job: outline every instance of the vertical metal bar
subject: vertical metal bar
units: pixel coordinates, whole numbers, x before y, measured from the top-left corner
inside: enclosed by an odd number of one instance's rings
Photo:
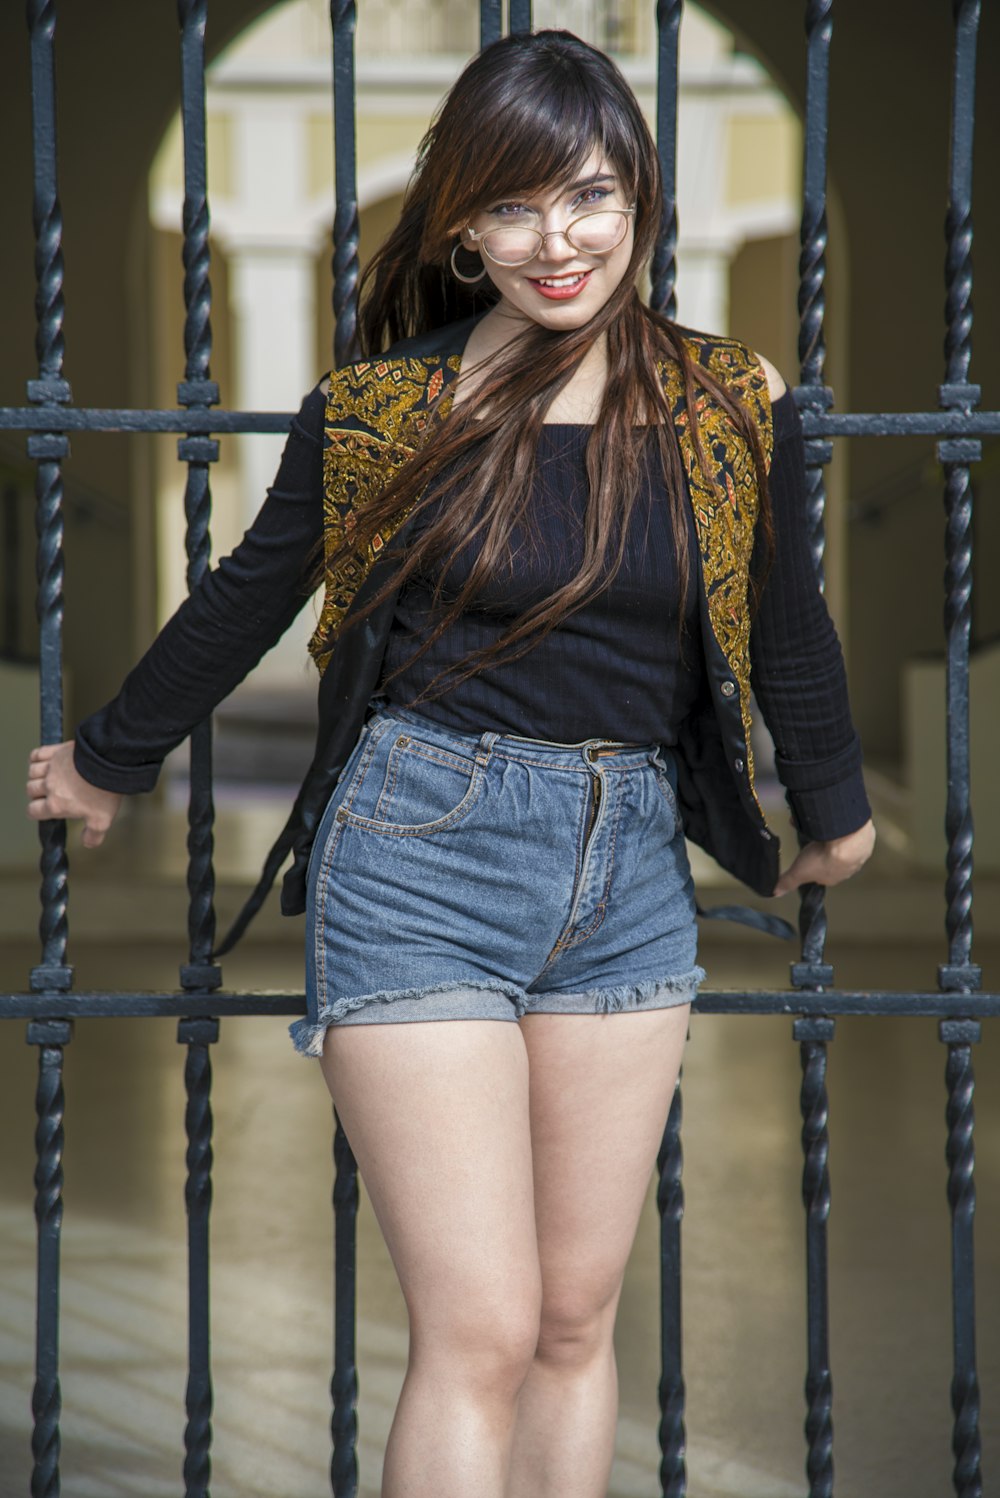
[[[56,22],[56,0],[30,0],[27,10],[31,60],[36,296],[36,346],[39,378],[27,382],[27,399],[34,405],[57,406],[71,401],[71,390],[64,377],[62,216],[57,187],[56,114],[54,39]],[[36,461],[37,607],[40,630],[40,736],[44,744],[60,743],[63,732],[62,657],[63,591],[64,578],[62,460],[70,453],[66,435],[57,429],[28,437],[27,452]],[[68,937],[68,868],[65,821],[46,821],[39,823],[41,889],[41,962],[31,970],[31,989],[38,991],[64,991],[72,986],[72,970],[66,961]]]
[[[186,1498],[207,1498],[211,1474],[211,1458],[213,1394],[210,1355],[210,1292],[209,1233],[212,1198],[213,1120],[210,1100],[212,1076],[210,1046],[218,1040],[219,1020],[189,1018],[178,1022],[178,1042],[188,1047],[185,1068],[186,1105],[185,1124],[187,1137],[185,1197],[188,1223],[189,1287],[189,1348],[186,1396],[185,1460],[183,1470]]]
[[[659,1474],[662,1498],[684,1498],[686,1487],[685,1387],[682,1358],[681,1287],[681,1221],[684,1209],[684,1196],[682,1180],[683,1156],[681,1140],[682,1102],[681,1081],[678,1077],[658,1158],[657,1206],[660,1214],[661,1374],[658,1393],[661,1416],[658,1429],[661,1458]]]
[[[61,1392],[59,1374],[60,1253],[63,1204],[63,1172],[62,1167],[64,1098],[62,1082],[63,1049],[72,1037],[72,1024],[64,1020],[29,1023],[26,1041],[39,1047],[39,1070],[36,1097],[37,1126],[36,1131],[35,1208],[37,1238],[36,1374],[32,1397],[33,1426],[32,1443],[33,1462],[31,1498],[58,1498],[60,1491],[60,1434]]]
[[[802,1077],[800,1097],[804,1159],[802,1189],[806,1215],[807,1297],[806,1460],[810,1498],[829,1498],[833,1491],[832,1379],[829,1349],[827,1226],[830,1208],[828,1105],[826,1088],[827,1044],[834,1036],[834,1021],[821,1018],[796,1020],[792,1036],[799,1042]],[[833,393],[824,383],[825,347],[824,325],[827,230],[827,156],[830,51],[832,39],[832,0],[806,0],[807,68],[799,294],[798,292],[800,383],[794,394],[800,408],[823,414],[833,404]],[[802,944],[801,960],[791,966],[791,983],[798,989],[818,990],[833,987],[833,969],[823,959],[827,927],[824,886],[809,883],[800,889],[799,927]],[[812,550],[821,588],[825,585],[823,571],[825,487],[823,466],[832,459],[832,443],[812,440],[806,443],[807,510]],[[808,840],[799,832],[800,845]]]
[[[532,7],[531,0],[508,0],[509,22],[509,30],[511,34],[526,33],[532,31]]]
[[[970,1047],[981,1039],[981,1022],[971,1020],[948,1020],[939,1022],[940,1039],[948,1045],[946,1076],[948,1095],[946,1115],[948,1130],[946,1157],[949,1168],[947,1191],[952,1221],[953,1372],[951,1398],[954,1419],[952,1441],[954,1459],[953,1482],[956,1498],[981,1498],[983,1488],[981,1471],[980,1400],[976,1363],[973,1224],[976,1200],[974,1176],[973,1102],[974,1080]]]
[[[981,968],[972,962],[973,838],[969,720],[969,657],[971,626],[973,493],[969,466],[981,458],[981,443],[969,439],[938,442],[937,454],[945,469],[946,549],[944,622],[946,631],[947,781],[946,830],[947,841],[946,918],[949,959],[937,969],[942,990],[972,993],[981,987]],[[970,1047],[981,1039],[981,1023],[970,1020],[942,1021],[939,1036],[947,1046],[948,1195],[952,1222],[953,1377],[951,1382],[953,1483],[957,1498],[980,1498],[982,1492],[979,1390],[975,1347],[973,1069]],[[953,0],[955,39],[946,244],[946,373],[938,395],[942,408],[969,412],[980,402],[980,387],[969,382],[972,347],[972,182],[975,109],[975,76],[980,0]]]
[[[355,55],[356,5],[353,0],[330,0],[333,62],[335,190],[336,200],[333,234],[334,363],[337,368],[358,357],[357,316],[359,269],[359,218],[356,169],[356,100]],[[357,1425],[358,1384],[356,1354],[357,1167],[342,1127],[335,1116],[334,1158],[335,1284],[334,1372],[331,1382],[331,1488],[335,1498],[356,1498],[358,1490]],[[486,25],[485,11],[481,11],[481,36]]]
[[[211,1467],[213,1397],[210,1355],[210,1297],[209,1260],[212,1156],[211,1067],[209,1046],[217,1040],[220,1027],[215,1019],[185,1018],[178,1023],[178,1041],[188,1047],[185,1067],[187,1151],[186,1201],[188,1221],[189,1285],[189,1361],[186,1402],[184,1481],[186,1498],[207,1498]],[[212,342],[205,87],[205,38],[208,0],[177,0],[181,34],[181,71],[185,193],[183,215],[186,378],[178,385],[178,403],[190,410],[205,411],[219,402],[219,389],[209,374]],[[180,982],[193,999],[220,986],[222,969],[211,959],[215,933],[213,846],[212,726],[208,719],[193,730],[190,747],[191,783],[188,816],[189,961],[181,966]],[[190,433],[178,442],[178,458],[189,465],[185,492],[187,579],[189,591],[195,589],[210,566],[210,464],[218,459],[218,441]]]
[[[827,1044],[834,1036],[834,1020],[826,1018],[802,1018],[794,1021],[793,1036],[800,1044],[802,1071],[800,1105],[803,1122],[802,1142],[805,1159],[802,1183],[803,1200],[807,1213],[807,1333],[808,1365],[805,1386],[806,1399],[807,1473],[809,1480],[809,1498],[833,1498],[833,1469],[832,1381],[829,1354],[827,1227],[830,1208],[828,1101],[826,1086]]]
[[[63,1123],[62,1051],[73,1035],[69,1021],[58,1020],[28,1025],[27,1042],[39,1046],[35,1177],[37,1238],[36,1362],[33,1400],[31,1498],[58,1498],[60,1490],[60,1431],[59,1330]],[[56,0],[29,0],[26,13],[30,39],[33,155],[33,217],[35,238],[37,379],[27,382],[27,398],[33,405],[58,407],[71,401],[70,386],[64,378],[62,214],[57,192],[55,45]],[[28,437],[27,454],[36,461],[37,607],[40,630],[40,736],[44,744],[60,743],[63,734],[62,645],[64,561],[62,460],[69,454],[67,437],[56,428]],[[70,990],[73,974],[66,960],[68,937],[68,868],[65,821],[40,822],[41,961],[30,972],[31,989],[41,992]]]
[[[502,32],[501,0],[480,0],[480,45],[481,49],[500,39]]]
[[[972,921],[973,827],[970,788],[969,696],[969,651],[971,624],[973,498],[969,465],[981,458],[981,442],[961,438],[937,443],[937,454],[945,469],[946,553],[944,620],[947,640],[947,792],[946,831],[948,840],[946,889],[949,962],[939,968],[939,985],[946,990],[969,991],[980,988],[981,968],[971,963]],[[980,388],[968,382],[972,343],[972,181],[976,50],[980,0],[953,0],[956,25],[948,209],[946,223],[946,378],[938,393],[942,408],[971,411],[980,399]]]
[[[800,383],[794,395],[800,408],[821,414],[833,405],[833,391],[824,385],[825,343],[824,327],[827,230],[826,202],[829,71],[832,30],[832,0],[806,0],[807,68],[802,217],[801,224],[800,283],[798,292]],[[832,443],[813,440],[806,444],[808,491],[807,506],[814,559],[823,586],[823,516],[825,501],[823,467],[832,457]]]
[[[335,192],[336,203],[333,233],[334,254],[332,258],[334,330],[334,365],[339,368],[360,356],[357,334],[357,315],[359,268],[359,213],[357,197],[355,95],[355,50],[356,0],[330,0],[333,56]]]
[[[357,1408],[359,1387],[356,1360],[356,1285],[357,1217],[359,1199],[357,1167],[345,1133],[335,1113],[333,1203],[335,1223],[335,1305],[334,1370],[331,1385],[332,1416],[331,1421],[332,1452],[330,1473],[333,1498],[357,1498],[359,1477],[357,1448],[358,1436]]]
[[[651,306],[672,319],[677,316],[676,285],[677,273],[676,258],[678,230],[676,172],[677,166],[678,51],[679,31],[682,13],[682,0],[658,0],[656,12],[658,37],[657,84],[657,144],[662,179],[663,205],[660,230],[651,263]]]
[[[183,246],[185,315],[185,378],[178,386],[178,404],[202,412],[219,402],[218,385],[210,378],[211,335],[211,297],[204,60],[207,0],[177,0],[181,30],[182,104],[185,193],[183,213]],[[210,720],[197,726],[191,736],[191,785],[188,816],[189,961],[181,970],[181,986],[190,989],[215,989],[221,983],[221,971],[211,960],[215,931],[213,850],[212,733]],[[189,465],[185,493],[187,576],[188,591],[195,589],[209,568],[211,503],[209,467],[218,457],[218,440],[190,433],[178,442],[178,458]]]

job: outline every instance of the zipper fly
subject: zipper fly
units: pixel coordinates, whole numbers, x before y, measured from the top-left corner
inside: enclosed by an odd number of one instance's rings
[[[592,781],[592,791],[587,828],[585,833],[583,857],[585,860],[589,844],[599,813],[602,796],[602,781],[598,774],[594,773]]]
[[[562,948],[572,932],[575,924],[578,910],[585,886],[590,853],[603,802],[603,781],[600,772],[592,770],[591,793],[588,807],[587,822],[582,845],[580,871],[570,913],[562,934],[545,961],[551,961]]]

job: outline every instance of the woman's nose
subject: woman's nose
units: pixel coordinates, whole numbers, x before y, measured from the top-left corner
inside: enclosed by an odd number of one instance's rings
[[[538,252],[538,258],[542,258],[552,261],[562,261],[572,257],[577,253],[566,237],[565,228],[546,232]]]

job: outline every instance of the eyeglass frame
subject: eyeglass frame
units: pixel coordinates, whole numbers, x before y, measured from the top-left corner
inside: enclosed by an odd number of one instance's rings
[[[517,225],[499,225],[495,228],[480,232],[474,231],[468,223],[463,234],[474,243],[496,265],[513,268],[529,263],[540,254],[547,239],[561,235],[566,238],[571,247],[580,253],[602,255],[609,254],[623,242],[627,233],[627,227],[621,238],[606,250],[580,250],[569,237],[569,231],[576,223],[603,213],[616,213],[627,217],[636,213],[638,205],[634,204],[626,208],[601,208],[589,213],[580,214],[569,221],[563,229],[544,233],[536,230],[529,231],[539,236],[538,248],[526,258],[515,262],[497,260],[489,251],[483,242],[489,234],[500,232],[507,228],[517,228]]]

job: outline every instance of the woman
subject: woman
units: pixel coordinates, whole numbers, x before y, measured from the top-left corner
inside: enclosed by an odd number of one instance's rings
[[[322,531],[325,605],[311,647],[322,673],[317,754],[270,869],[293,849],[283,908],[307,911],[307,1018],[291,1027],[299,1049],[318,1057],[399,1274],[410,1317],[410,1360],[385,1459],[386,1498],[596,1498],[606,1492],[617,1416],[612,1330],[626,1264],[681,1062],[691,1000],[701,980],[685,831],[764,895],[848,878],[869,858],[874,838],[837,639],[817,584],[804,530],[801,426],[779,373],[736,342],[684,332],[640,304],[636,284],[661,222],[657,155],[635,99],[612,62],[565,31],[504,38],[468,64],[424,141],[400,222],[365,272],[360,333],[370,358],[335,373],[304,402],[268,500],[247,536],[174,617],[112,703],[81,725],[75,742],[33,751],[28,790],[32,817],[82,816],[87,847],[101,842],[124,793],[151,788],[162,756],[239,681],[304,603]],[[754,791],[749,708],[750,666],[798,827],[809,839],[784,874]]]

